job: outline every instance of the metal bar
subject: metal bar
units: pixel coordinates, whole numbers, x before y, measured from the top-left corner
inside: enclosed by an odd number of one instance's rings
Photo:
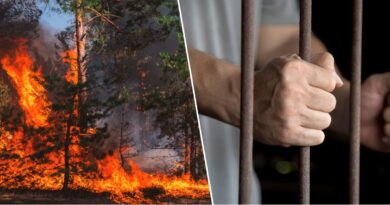
[[[312,4],[312,0],[300,0],[300,21],[299,52],[301,59],[309,61],[311,57],[311,34]],[[300,150],[299,168],[300,174],[299,172],[300,182],[300,204],[310,204],[310,147],[301,147]]]
[[[362,45],[362,29],[363,1],[361,0],[354,0],[353,10],[352,35],[352,55],[351,64],[352,68],[351,79],[350,106],[351,110],[350,115],[350,170],[350,204],[359,204],[359,188],[360,166],[360,120],[361,78],[361,67]]]
[[[241,65],[242,69],[241,79],[241,83],[240,128],[240,155],[239,190],[239,204],[251,204],[251,191],[252,171],[253,163],[252,159],[253,141],[253,121],[254,75],[254,34],[255,30],[254,28],[255,4],[254,0],[242,0],[242,17],[241,55]]]

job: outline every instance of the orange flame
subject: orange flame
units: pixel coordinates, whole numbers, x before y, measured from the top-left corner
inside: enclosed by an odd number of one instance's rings
[[[27,50],[26,40],[22,39],[18,39],[19,43],[13,52],[7,53],[1,59],[0,63],[2,64],[3,68],[11,79],[16,89],[19,96],[19,104],[24,111],[26,116],[26,124],[35,128],[47,126],[48,122],[47,121],[50,112],[49,108],[50,104],[48,100],[44,87],[39,83],[42,79],[41,67],[35,70],[33,61]]]
[[[65,76],[65,79],[69,82],[75,84],[79,83],[78,82],[78,78],[77,53],[75,50],[70,50],[62,53],[61,54],[61,55],[63,62],[69,64],[70,67]]]
[[[83,149],[79,144],[79,136],[72,136],[72,143],[70,147],[71,162],[83,162],[85,166],[95,163],[96,170],[87,173],[71,171],[71,177],[69,188],[75,190],[83,189],[96,193],[110,193],[111,198],[114,202],[123,203],[154,203],[168,199],[177,198],[206,199],[210,197],[208,184],[206,179],[195,181],[188,172],[179,176],[158,173],[152,174],[142,171],[138,165],[130,160],[126,160],[127,170],[122,165],[119,155],[120,150],[115,150],[114,155],[108,155],[100,160],[91,161],[81,154]],[[46,154],[43,161],[32,157],[36,151],[33,145],[35,141],[45,140],[45,136],[34,136],[26,141],[27,134],[23,132],[22,128],[12,133],[7,131],[0,127],[0,149],[8,151],[20,157],[6,158],[0,158],[0,188],[9,189],[54,190],[61,190],[64,182],[64,175],[62,171],[64,164],[64,153],[63,149]],[[12,81],[19,97],[19,104],[25,113],[27,124],[34,127],[52,127],[48,121],[48,117],[51,112],[49,108],[51,104],[48,99],[46,91],[40,82],[44,80],[40,68],[34,71],[34,62],[27,49],[27,40],[19,39],[16,49],[0,57],[0,63]],[[78,84],[77,57],[75,50],[70,50],[61,54],[63,62],[69,64],[69,68],[64,79],[73,84]],[[89,128],[86,134],[91,135],[96,134],[96,130]],[[149,192],[156,194],[153,200],[147,197]],[[74,125],[71,129],[79,129]]]

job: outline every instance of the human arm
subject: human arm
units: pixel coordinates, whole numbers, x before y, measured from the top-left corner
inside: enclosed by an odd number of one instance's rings
[[[255,75],[255,90],[254,135],[255,139],[266,144],[290,146],[288,145],[313,145],[320,144],[324,138],[322,130],[329,126],[330,122],[329,112],[334,109],[335,103],[334,97],[330,93],[335,87],[341,85],[341,81],[334,72],[333,59],[328,53],[320,56],[316,61],[317,65],[305,62],[295,55],[291,55],[273,58],[272,62],[267,64],[266,70],[257,71]],[[189,48],[192,75],[194,82],[198,108],[201,113],[218,119],[239,127],[240,71],[237,66],[207,54]],[[281,39],[275,41],[284,43],[280,45],[289,45],[290,37],[285,41]],[[271,45],[268,51],[272,51]],[[288,46],[281,46],[287,49]],[[257,62],[261,62],[258,57]]]

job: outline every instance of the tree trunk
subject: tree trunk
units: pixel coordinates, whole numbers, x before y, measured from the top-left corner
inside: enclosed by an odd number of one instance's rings
[[[120,129],[120,135],[119,152],[121,162],[121,166],[123,167],[125,166],[125,162],[123,154],[123,146],[125,142],[124,135],[124,109],[122,104],[121,110],[121,114]]]
[[[66,133],[64,147],[64,174],[63,191],[67,191],[68,189],[69,182],[70,176],[70,166],[69,157],[70,159],[69,151],[69,147],[71,140],[71,136],[70,130],[71,132],[71,122],[72,114],[70,114],[67,121]]]
[[[200,135],[198,134],[199,129],[197,123],[197,121],[191,117],[190,120],[190,129],[192,145],[193,146],[192,151],[191,157],[192,161],[192,175],[196,181],[197,180],[198,180],[200,176],[200,153],[202,152],[201,150]]]
[[[193,178],[196,179],[197,179],[196,167],[197,163],[196,150],[196,143],[194,139],[195,137],[192,132],[190,135],[190,141],[191,147],[190,152],[190,160],[191,158],[190,165],[190,172]]]
[[[184,121],[184,133],[185,145],[184,162],[184,166],[185,170],[184,171],[185,173],[189,173],[190,171],[190,162],[191,158],[190,157],[191,148],[190,139],[188,131],[187,122]],[[185,119],[186,121],[186,118]]]
[[[87,81],[86,53],[86,35],[84,23],[84,11],[82,5],[83,0],[76,0],[75,21],[76,28],[75,31],[75,36],[77,55],[78,79],[79,84],[83,85],[79,91],[78,96],[78,103],[77,107],[79,118],[79,127],[81,133],[85,133],[87,126],[85,109],[83,109],[83,105],[85,104],[87,96],[85,85]]]

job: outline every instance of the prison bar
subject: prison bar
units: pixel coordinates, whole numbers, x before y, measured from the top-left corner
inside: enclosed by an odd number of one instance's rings
[[[253,0],[242,0],[242,12],[241,61],[242,70],[241,79],[241,88],[240,151],[239,204],[249,204],[251,197],[251,181],[253,138],[253,101],[254,71],[254,36],[254,18],[255,14],[254,10],[255,6]],[[360,148],[360,101],[361,79],[362,32],[362,28],[363,0],[354,0],[353,10],[352,51],[352,62],[350,102],[351,111],[350,114],[350,133],[351,137],[350,144],[350,204],[359,204],[359,190]],[[309,61],[311,57],[311,32],[312,0],[300,0],[300,22],[299,45],[299,54],[303,60]],[[310,147],[301,147],[299,164],[300,172],[300,204],[310,204]]]
[[[299,53],[300,57],[304,60],[310,61],[311,55],[311,32],[312,0],[300,0],[300,21],[299,26],[300,24],[299,41]],[[300,147],[299,169],[299,173],[300,191],[299,198],[301,204],[310,204],[310,148],[308,147]]]
[[[351,108],[350,117],[350,175],[350,189],[349,196],[351,204],[359,204],[359,194],[360,160],[360,120],[361,80],[361,66],[362,44],[362,27],[363,23],[362,19],[363,9],[363,0],[354,0],[353,5],[352,39],[352,52],[351,65],[352,69],[351,76],[350,107]]]
[[[251,194],[252,168],[253,164],[252,160],[253,138],[253,115],[254,81],[254,50],[255,52],[254,34],[255,30],[254,28],[255,4],[254,0],[242,0],[242,15],[241,20],[242,24],[241,45],[241,93],[240,116],[240,153],[239,186],[239,204],[251,204]]]

